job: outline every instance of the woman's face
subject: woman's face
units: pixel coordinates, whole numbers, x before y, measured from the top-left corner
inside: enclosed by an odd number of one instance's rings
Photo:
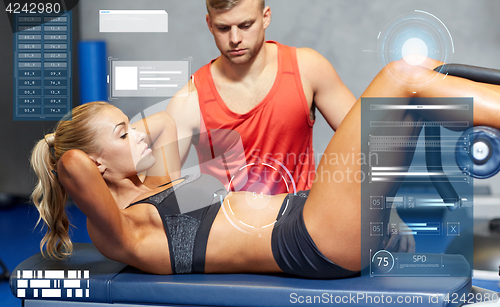
[[[95,159],[103,175],[121,175],[128,177],[144,171],[148,169],[154,165],[155,161],[151,150],[145,142],[145,134],[135,130],[131,127],[128,117],[119,109],[111,105],[109,108],[105,109],[96,121],[96,128],[99,132],[99,143],[102,150],[99,155]]]

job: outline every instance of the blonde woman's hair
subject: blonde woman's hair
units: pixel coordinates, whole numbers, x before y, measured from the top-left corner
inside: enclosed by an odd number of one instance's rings
[[[241,3],[244,0],[206,0],[207,11],[210,12],[210,8],[215,9],[227,9],[227,10],[231,9]],[[265,7],[265,0],[258,0],[261,1],[261,8],[264,9]]]
[[[93,102],[78,106],[64,119],[57,124],[54,133],[49,133],[35,145],[31,155],[31,165],[38,177],[38,181],[34,190],[30,196],[40,215],[38,223],[42,220],[48,229],[40,243],[40,248],[44,256],[57,259],[61,259],[71,254],[73,247],[69,234],[70,223],[65,210],[65,205],[68,199],[68,195],[57,179],[57,163],[62,155],[70,149],[79,149],[88,154],[100,152],[96,139],[99,132],[91,125],[99,112],[112,105],[105,102]],[[44,244],[46,249],[44,253]]]

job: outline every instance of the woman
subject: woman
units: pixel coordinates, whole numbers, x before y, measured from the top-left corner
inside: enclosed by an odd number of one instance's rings
[[[40,180],[32,196],[42,218],[48,226],[48,231],[40,246],[46,245],[48,254],[53,257],[61,257],[71,252],[71,243],[68,236],[68,220],[63,210],[67,192],[88,218],[87,225],[89,236],[100,252],[107,257],[155,274],[190,273],[283,272],[303,277],[322,278],[338,278],[354,275],[364,264],[361,257],[361,183],[349,181],[335,182],[316,180],[309,193],[300,193],[296,196],[285,194],[260,198],[253,198],[244,193],[230,193],[226,195],[222,185],[206,175],[182,178],[169,183],[168,170],[178,170],[179,163],[175,148],[175,124],[166,114],[157,114],[136,130],[120,110],[105,103],[93,103],[75,108],[72,121],[60,122],[54,134],[49,134],[36,145],[32,157],[32,164]],[[474,97],[474,124],[499,128],[500,88],[453,77],[437,77],[431,68],[441,64],[429,59],[419,66],[411,66],[402,61],[392,63],[382,70],[361,97]],[[355,172],[361,168],[357,161],[349,159],[342,164],[328,164],[328,155],[348,156],[354,152],[361,152],[360,100],[358,100],[335,133],[316,172]],[[233,226],[224,209],[229,203],[237,215],[247,217],[246,223],[275,226],[261,229],[258,236],[248,235]],[[389,165],[408,165],[413,153],[407,152],[387,158]],[[393,182],[377,183],[377,195],[394,195],[397,189]],[[398,115],[402,121],[419,121],[421,116],[418,112],[408,113],[403,109]],[[370,220],[387,220],[385,210],[370,210]],[[420,129],[410,125],[397,131],[401,135],[418,135]],[[167,143],[174,143],[172,147],[152,156],[150,147],[154,150]],[[184,209],[181,199],[188,199],[189,206],[197,202],[192,209]],[[289,204],[293,204],[284,219],[278,219]],[[148,170],[147,175],[143,183],[136,174]],[[145,134],[139,131],[149,131],[150,139],[145,139]],[[377,236],[368,244],[379,244]],[[439,119],[440,113],[432,113]]]

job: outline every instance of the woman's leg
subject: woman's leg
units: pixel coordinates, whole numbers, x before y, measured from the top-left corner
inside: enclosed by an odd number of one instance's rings
[[[351,159],[353,154],[361,154],[361,97],[349,112],[330,142],[318,166],[316,178],[304,208],[304,219],[307,229],[320,251],[332,261],[350,270],[359,270],[361,263],[361,225],[368,220],[361,221],[361,181],[353,175],[361,169],[357,159]],[[392,63],[378,74],[363,94],[362,98],[369,97],[473,97],[474,101],[473,119],[475,125],[484,125],[500,128],[500,87],[490,86],[451,76],[437,76],[430,68],[438,66],[438,62],[429,59],[422,67],[409,66],[402,61]],[[401,166],[410,164],[413,152],[388,155],[384,156],[384,166]],[[376,183],[376,195],[389,195],[397,191],[394,183]],[[397,135],[404,136],[418,135],[420,129],[409,127],[396,129]],[[403,111],[395,115],[401,121],[417,121],[420,117]],[[437,110],[432,116],[426,116],[431,120],[443,119]],[[381,212],[386,210],[371,210],[370,214]],[[372,218],[382,221],[382,216],[376,217]],[[338,158],[332,163],[332,155]],[[345,180],[335,181],[337,177]],[[351,180],[347,180],[349,174]]]

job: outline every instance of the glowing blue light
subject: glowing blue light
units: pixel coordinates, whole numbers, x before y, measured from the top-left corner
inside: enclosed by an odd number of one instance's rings
[[[409,64],[414,66],[422,64],[428,56],[428,48],[425,42],[418,38],[410,38],[403,44],[401,52],[402,52],[402,56],[405,62]]]

